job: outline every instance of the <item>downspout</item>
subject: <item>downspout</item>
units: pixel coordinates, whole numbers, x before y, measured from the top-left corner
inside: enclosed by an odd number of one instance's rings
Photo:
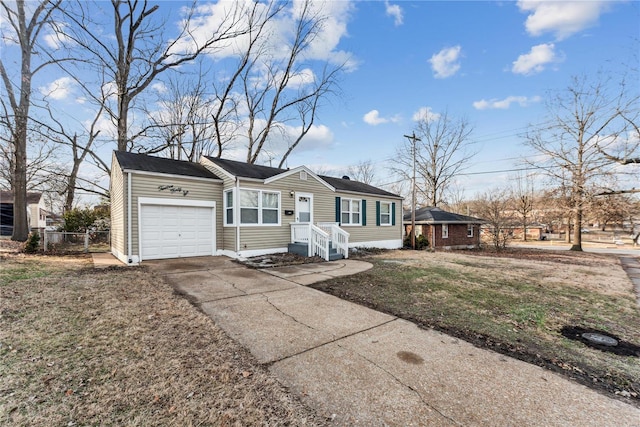
[[[128,171],[127,176],[127,259],[129,264],[133,263],[132,256],[132,227],[131,223],[132,213],[132,208],[131,204],[132,196],[131,184],[132,180],[132,173]]]
[[[235,202],[234,211],[234,219],[236,226],[236,255],[239,255],[240,249],[240,220],[239,197],[239,179],[236,175],[235,180],[236,180],[234,202]]]

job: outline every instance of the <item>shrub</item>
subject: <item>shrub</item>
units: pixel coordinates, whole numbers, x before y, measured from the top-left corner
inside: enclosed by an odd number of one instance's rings
[[[75,208],[64,213],[64,222],[63,231],[72,232],[84,232],[93,225],[97,218],[97,213],[91,209],[79,209]]]
[[[415,237],[415,249],[417,250],[421,250],[426,249],[429,247],[429,243],[427,238],[423,235],[420,235]],[[411,239],[410,235],[408,235],[404,237],[403,246],[406,248],[411,248]]]
[[[30,254],[36,253],[37,252],[39,248],[40,236],[38,232],[32,232],[29,236],[25,245],[24,252]]]

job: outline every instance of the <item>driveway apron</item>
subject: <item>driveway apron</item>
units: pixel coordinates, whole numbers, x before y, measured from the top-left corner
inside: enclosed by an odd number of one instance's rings
[[[275,269],[268,273],[247,268],[224,257],[203,257],[178,260],[145,262],[206,313],[233,338],[244,346],[286,386],[307,404],[338,425],[395,426],[483,426],[487,425],[568,426],[640,426],[640,409],[605,396],[542,368],[489,351],[432,330],[424,330],[409,322],[340,299],[302,285],[313,282],[313,277],[322,279],[361,270],[367,266],[346,262],[317,266]]]

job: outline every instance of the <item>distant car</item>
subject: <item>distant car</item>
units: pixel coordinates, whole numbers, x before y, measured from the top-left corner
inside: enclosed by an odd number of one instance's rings
[[[590,233],[590,230],[586,229],[585,230],[584,228],[580,230],[582,234],[583,233]]]

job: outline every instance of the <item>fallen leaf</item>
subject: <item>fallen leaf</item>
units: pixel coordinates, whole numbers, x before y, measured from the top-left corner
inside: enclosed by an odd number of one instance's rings
[[[249,377],[251,374],[251,372],[247,371],[243,371],[242,376],[245,378]]]
[[[71,396],[69,395],[73,394],[73,390],[69,389],[68,389],[65,394],[68,396]]]

